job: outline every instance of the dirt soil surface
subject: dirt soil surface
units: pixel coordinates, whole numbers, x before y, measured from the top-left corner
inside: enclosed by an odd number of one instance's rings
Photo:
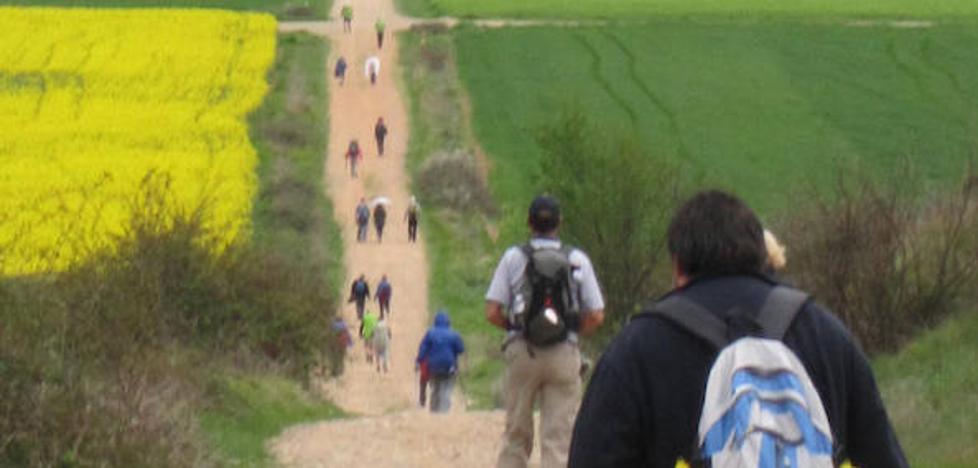
[[[344,56],[349,65],[344,86],[330,76],[330,133],[325,176],[329,194],[344,236],[347,285],[359,274],[365,274],[373,291],[382,274],[387,274],[393,287],[390,322],[393,334],[390,372],[383,374],[366,362],[362,341],[350,351],[343,376],[321,384],[326,397],[357,417],[293,427],[271,442],[271,450],[284,466],[315,467],[486,467],[494,465],[505,420],[502,411],[466,412],[462,395],[456,391],[451,414],[434,416],[418,406],[418,385],[413,363],[417,348],[429,321],[427,258],[421,234],[416,245],[408,242],[404,212],[409,198],[405,156],[409,134],[406,108],[398,88],[399,72],[395,31],[409,28],[413,21],[397,15],[391,0],[350,0],[354,13],[351,32],[343,32],[340,9],[346,2],[336,1],[330,22],[282,23],[280,31],[304,31],[325,36],[331,41],[331,55],[328,59],[330,74],[338,57]],[[383,242],[378,242],[372,227],[367,243],[356,243],[354,211],[360,197],[386,196],[392,200]],[[365,156],[358,179],[351,178],[343,156],[351,139],[357,139]],[[384,157],[378,156],[372,130],[378,117],[383,117],[390,131]],[[376,54],[381,61],[381,72],[374,86],[364,74],[365,59]],[[387,26],[383,49],[378,51],[374,22],[381,17]],[[343,316],[354,329],[357,323],[353,304],[344,304]]]

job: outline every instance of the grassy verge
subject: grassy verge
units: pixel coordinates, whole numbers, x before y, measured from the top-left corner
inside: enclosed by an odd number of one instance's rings
[[[978,58],[978,36],[972,28],[951,25],[922,29],[865,28],[786,22],[722,22],[662,21],[646,27],[485,29],[463,28],[456,33],[459,75],[472,100],[474,130],[492,162],[491,190],[504,211],[504,228],[521,229],[521,210],[539,173],[540,148],[534,139],[540,126],[550,123],[566,106],[581,110],[597,125],[637,130],[649,152],[671,154],[694,187],[708,185],[732,188],[767,216],[789,206],[794,188],[831,183],[839,166],[858,167],[865,172],[885,174],[907,157],[934,186],[956,181],[975,145],[978,75],[972,65]]]
[[[269,73],[270,91],[261,107],[250,116],[251,135],[260,157],[258,173],[260,191],[254,207],[254,242],[319,278],[324,289],[337,292],[341,278],[342,242],[322,185],[324,162],[323,155],[328,129],[328,87],[325,80],[328,46],[322,39],[306,34],[279,35],[276,63]],[[334,406],[300,386],[298,382],[271,374],[223,374],[212,387],[212,407],[200,417],[201,426],[222,460],[230,464],[242,466],[272,466],[272,461],[266,450],[267,441],[289,426],[309,421],[341,417],[342,413]],[[341,360],[334,359],[334,372],[339,372]]]
[[[87,7],[108,8],[208,8],[239,10],[251,10],[271,13],[281,20],[294,20],[327,19],[333,0],[0,0],[0,5],[19,6]]]
[[[276,63],[269,73],[270,91],[262,106],[250,116],[251,138],[259,154],[259,193],[255,201],[253,218],[255,242],[286,257],[290,262],[301,264],[324,274],[324,286],[337,292],[342,278],[342,240],[323,186],[324,160],[323,156],[328,132],[328,84],[325,80],[328,45],[322,40],[306,33],[279,35]]]
[[[454,154],[471,161],[475,159],[475,145],[467,127],[461,89],[456,73],[453,41],[449,33],[435,30],[403,33],[399,38],[406,93],[409,99],[411,127],[408,165],[425,208],[422,226],[428,249],[431,275],[429,297],[433,307],[446,307],[449,311],[455,328],[462,333],[468,349],[463,384],[468,397],[476,408],[493,406],[493,385],[501,371],[498,348],[500,336],[483,319],[483,297],[498,253],[493,248],[486,212],[476,209],[462,209],[443,199],[437,187],[445,186],[440,183],[420,183],[419,179],[429,177],[437,171],[429,165],[436,154]]]
[[[267,376],[227,375],[213,384],[215,406],[201,415],[200,422],[212,445],[217,448],[226,463],[236,466],[275,466],[266,450],[267,442],[286,428],[299,423],[343,417],[343,412],[331,404],[312,394],[292,380]]]
[[[618,0],[611,2],[604,0],[581,0],[569,2],[565,0],[488,0],[475,2],[468,0],[399,0],[399,7],[409,14],[416,16],[502,17],[531,18],[570,18],[630,19],[663,16],[693,16],[708,15],[743,16],[866,17],[888,17],[905,18],[910,17],[937,18],[967,15],[978,16],[978,5],[967,0],[937,0],[926,2],[911,0],[868,0],[856,2],[845,0],[809,0],[790,2],[758,0]]]
[[[973,442],[978,439],[978,421],[973,417],[978,411],[978,396],[973,390],[978,387],[978,369],[974,364],[978,359],[978,310],[972,306],[936,329],[924,335],[898,354],[878,358],[874,364],[880,387],[899,437],[909,457],[912,466],[937,467],[971,467],[978,456],[978,447]]]

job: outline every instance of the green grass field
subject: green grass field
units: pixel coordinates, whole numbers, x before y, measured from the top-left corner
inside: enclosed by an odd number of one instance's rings
[[[539,128],[568,108],[583,110],[597,124],[637,131],[649,150],[681,161],[685,176],[697,186],[718,186],[733,190],[766,215],[790,205],[795,189],[833,181],[840,166],[884,174],[908,158],[934,185],[955,182],[976,146],[978,90],[978,33],[968,25],[924,29],[862,28],[788,22],[730,22],[715,24],[666,20],[643,28],[537,28],[501,30],[463,29],[456,34],[460,75],[471,97],[475,132],[493,161],[492,189],[516,229],[521,229],[523,208],[530,194],[540,152],[534,138]]]
[[[933,0],[929,1],[909,0],[798,0],[794,1],[766,0],[535,0],[484,0],[480,1],[462,0],[398,0],[402,11],[418,16],[499,17],[546,18],[582,18],[631,19],[661,16],[701,16],[712,15],[735,16],[864,17],[925,18],[943,18],[978,15],[978,3],[968,0]]]
[[[110,8],[206,8],[262,11],[271,13],[281,20],[294,19],[326,19],[333,0],[0,0],[0,5],[23,6],[85,7]]]
[[[972,308],[959,314],[935,330],[924,335],[898,354],[877,359],[874,366],[889,413],[912,466],[925,467],[973,467],[978,456],[978,447],[973,442],[978,439],[978,396],[974,390],[978,387],[978,368],[974,365],[978,360],[978,309]]]

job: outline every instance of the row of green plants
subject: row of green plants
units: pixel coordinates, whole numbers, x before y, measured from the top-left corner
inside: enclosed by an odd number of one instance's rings
[[[228,464],[262,465],[269,462],[263,442],[286,426],[301,421],[342,415],[337,409],[302,388],[314,372],[341,372],[343,352],[330,331],[338,286],[339,236],[324,198],[320,177],[326,125],[325,43],[309,35],[281,36],[275,67],[269,77],[273,91],[251,118],[252,134],[261,155],[260,192],[255,205],[253,236],[228,246],[219,241],[221,227],[209,222],[212,193],[193,206],[181,206],[174,202],[169,173],[151,172],[144,177],[139,195],[129,202],[132,218],[111,249],[95,252],[84,262],[63,271],[0,280],[0,466],[220,466]],[[287,128],[281,124],[295,120],[303,123]],[[66,207],[62,216],[78,216]]]
[[[762,0],[689,0],[680,2],[672,0],[618,0],[611,2],[600,0],[581,0],[570,2],[559,0],[538,0],[530,2],[519,0],[486,0],[475,2],[467,0],[398,0],[399,7],[413,16],[455,16],[469,18],[514,18],[547,19],[554,18],[575,20],[594,19],[617,21],[632,21],[666,16],[687,17],[781,17],[825,19],[832,18],[843,20],[854,18],[925,18],[951,19],[978,16],[978,8],[973,3],[953,0],[937,0],[926,2],[910,0],[866,0],[858,2],[843,0],[814,0],[795,2],[773,2]]]

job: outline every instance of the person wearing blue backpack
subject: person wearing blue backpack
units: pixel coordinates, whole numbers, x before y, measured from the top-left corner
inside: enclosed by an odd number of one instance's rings
[[[434,413],[448,412],[451,404],[451,397],[458,368],[458,355],[464,353],[464,344],[460,335],[451,328],[449,316],[444,309],[440,309],[436,314],[433,325],[426,333],[421,341],[416,359],[415,369],[420,372],[422,364],[426,362],[430,381],[432,388],[430,403],[430,410]]]
[[[763,229],[754,212],[738,198],[724,192],[708,191],[695,195],[678,209],[668,229],[668,247],[673,263],[674,289],[634,317],[612,342],[596,367],[576,420],[570,450],[568,467],[674,467],[680,459],[693,466],[734,467],[833,467],[847,461],[860,468],[900,468],[909,466],[887,415],[868,360],[848,330],[832,313],[801,291],[778,284],[763,273],[767,258]]]

